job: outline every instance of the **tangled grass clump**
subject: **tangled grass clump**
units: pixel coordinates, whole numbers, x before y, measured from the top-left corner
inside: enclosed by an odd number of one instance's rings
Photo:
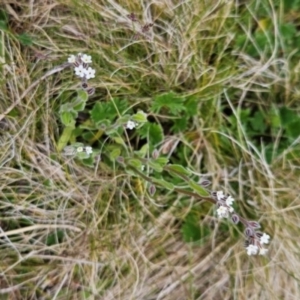
[[[296,1],[285,3],[255,0],[245,3],[237,1],[121,1],[52,1],[29,4],[24,1],[5,3],[0,12],[0,60],[1,64],[0,115],[0,260],[0,293],[3,299],[281,299],[299,299],[299,264],[297,239],[299,212],[299,135],[300,121],[298,105],[299,41],[295,20],[299,6]],[[240,236],[243,232],[246,236],[246,251]],[[272,236],[268,252],[264,246]],[[269,235],[258,230],[260,224]]]

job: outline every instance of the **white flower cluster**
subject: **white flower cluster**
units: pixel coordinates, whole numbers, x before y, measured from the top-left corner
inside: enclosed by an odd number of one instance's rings
[[[68,58],[68,63],[73,64],[75,73],[78,77],[82,78],[87,80],[95,77],[95,69],[89,67],[89,64],[92,63],[92,59],[90,55],[80,53],[75,56],[76,55],[70,55]]]
[[[219,218],[228,218],[230,214],[234,212],[232,205],[234,201],[234,197],[233,199],[232,196],[225,196],[223,192],[224,191],[219,191],[216,193],[217,201],[218,210],[217,208],[217,214]]]
[[[268,251],[268,249],[264,248],[263,245],[269,243],[270,236],[268,234],[264,233],[262,234],[258,234],[254,237],[252,237],[252,241],[251,242],[246,248],[247,253],[249,256],[254,255],[258,255],[256,254],[262,255],[266,255]]]
[[[81,153],[84,152],[89,155],[93,153],[93,151],[92,147],[88,146],[84,147],[81,146],[76,149],[77,153]]]
[[[232,221],[236,224],[240,221],[246,226],[245,232],[246,238],[247,236],[245,247],[246,245],[246,250],[248,255],[266,255],[268,251],[263,245],[269,243],[270,236],[268,234],[256,231],[260,226],[259,222],[253,221],[249,221],[241,217],[234,212],[232,205],[234,201],[233,196],[227,196],[221,191],[216,192],[214,197],[216,201],[217,209],[217,214],[219,218],[227,218],[230,216]]]

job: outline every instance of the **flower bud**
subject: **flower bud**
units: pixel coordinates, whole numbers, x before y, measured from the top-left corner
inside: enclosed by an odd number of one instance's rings
[[[255,233],[253,229],[251,227],[247,227],[244,232],[246,236],[251,237],[253,237]]]
[[[121,164],[124,164],[124,158],[121,156],[120,156],[116,158],[116,161]]]
[[[89,96],[93,95],[95,92],[95,88],[91,87],[92,88],[89,88],[86,90]]]
[[[83,82],[81,86],[82,86],[83,89],[87,89],[88,88],[88,84],[85,82]]]
[[[152,153],[152,155],[153,159],[157,159],[159,156],[159,152],[156,148]]]
[[[149,188],[149,193],[152,197],[155,193],[156,191],[156,189],[155,185],[151,184]]]
[[[239,222],[239,216],[237,214],[233,214],[231,217],[232,221],[234,224],[238,224]]]
[[[247,224],[248,226],[253,228],[256,229],[260,228],[261,227],[259,223],[256,221],[248,221]]]
[[[201,180],[199,184],[204,187],[207,187],[211,185],[211,182],[208,180],[205,179]]]
[[[214,190],[214,192],[211,192],[211,196],[215,199],[217,199],[217,194]]]

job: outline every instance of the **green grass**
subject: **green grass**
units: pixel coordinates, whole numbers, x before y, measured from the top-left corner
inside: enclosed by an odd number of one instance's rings
[[[299,208],[300,115],[299,106],[299,1],[174,1],[108,1],[38,1],[32,6],[25,1],[2,5],[0,13],[0,246],[0,299],[273,299],[300,299],[299,278],[299,248],[297,240],[300,213]],[[247,256],[244,246],[243,226],[217,220],[214,207],[204,189],[196,185],[202,179],[211,180],[210,191],[224,190],[236,199],[235,209],[242,217],[260,222],[263,231],[271,235],[268,256]],[[69,55],[81,52],[92,55],[96,76],[88,84],[96,90],[92,96],[78,93],[80,82],[72,69],[63,66]],[[67,156],[63,150],[66,145],[77,147],[83,145],[93,147],[94,153],[89,159],[85,155]],[[147,34],[134,38],[141,27],[126,16],[134,12],[142,25],[154,23]],[[140,124],[135,130],[125,130],[124,126],[131,118]],[[147,120],[140,114],[139,109],[147,113]]]

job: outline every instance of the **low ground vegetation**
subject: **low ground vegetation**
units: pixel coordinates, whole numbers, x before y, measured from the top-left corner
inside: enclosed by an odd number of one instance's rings
[[[81,1],[2,1],[0,13],[0,56],[1,70],[0,85],[0,289],[1,299],[217,299],[300,299],[299,280],[300,276],[299,249],[297,238],[299,225],[300,99],[299,73],[300,69],[299,1],[253,0],[178,1],[174,0],[148,1],[127,0]]]

